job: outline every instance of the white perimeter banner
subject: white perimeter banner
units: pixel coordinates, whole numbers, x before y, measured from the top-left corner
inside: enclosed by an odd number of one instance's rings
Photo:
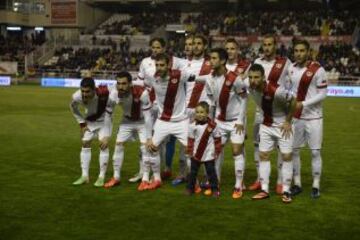
[[[18,63],[16,62],[12,62],[2,61],[4,62],[0,62],[0,74],[5,74],[12,75],[17,73],[18,67]]]

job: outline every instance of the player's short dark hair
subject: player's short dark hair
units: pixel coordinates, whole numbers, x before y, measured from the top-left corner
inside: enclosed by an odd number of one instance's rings
[[[210,53],[217,53],[220,59],[220,60],[224,60],[226,62],[228,59],[228,55],[225,49],[221,48],[215,48],[211,49]]]
[[[294,47],[297,45],[304,45],[307,50],[311,49],[310,48],[310,45],[308,41],[304,39],[296,39],[293,44],[293,48]]]
[[[277,44],[277,40],[275,35],[273,34],[265,34],[263,37],[263,39],[270,38],[272,38],[274,42],[274,46],[275,45]]]
[[[249,69],[249,72],[252,71],[260,72],[263,77],[265,75],[265,71],[262,65],[258,64],[255,63],[254,65],[253,63]]]
[[[208,44],[208,40],[207,39],[204,35],[200,34],[195,34],[193,37],[193,39],[197,38],[201,39],[204,45],[207,45]]]
[[[239,45],[235,38],[228,38],[225,40],[225,44],[230,43],[234,43],[238,48],[239,46]]]
[[[193,41],[194,37],[194,34],[188,34],[185,36],[185,40],[190,39],[192,39]]]
[[[209,104],[205,101],[200,101],[197,105],[196,107],[203,107],[201,108],[205,109],[206,112],[209,113]]]
[[[117,79],[120,78],[126,78],[129,83],[132,82],[132,77],[130,73],[126,71],[121,71],[123,72],[118,73],[116,77]]]
[[[95,89],[95,82],[93,78],[91,77],[86,77],[82,79],[80,83],[80,87],[84,88],[89,87],[93,90]]]
[[[161,53],[156,56],[155,57],[155,61],[158,61],[165,60],[166,63],[169,64],[170,59],[168,55],[164,53]]]
[[[159,42],[162,47],[165,47],[166,46],[166,42],[163,38],[157,37],[153,38],[150,40],[149,46],[151,47],[153,43],[157,41],[158,42]]]

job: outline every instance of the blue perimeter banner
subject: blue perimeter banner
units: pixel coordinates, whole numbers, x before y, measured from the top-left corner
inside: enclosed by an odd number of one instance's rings
[[[41,82],[41,86],[46,87],[58,87],[75,88],[79,88],[81,79],[71,78],[42,78]],[[327,95],[329,96],[342,97],[360,97],[360,86],[328,86],[328,91]],[[115,86],[116,82],[116,80],[95,79],[96,86],[101,85],[107,85],[111,87]]]
[[[42,78],[41,81],[41,86],[46,87],[50,87],[75,88],[79,88],[81,79],[73,78]],[[95,82],[96,86],[101,85],[106,85],[111,86],[109,87],[115,86],[116,82],[116,80],[115,80],[95,79]]]
[[[342,97],[360,97],[360,86],[328,86],[327,91],[327,96]]]
[[[10,86],[11,84],[11,77],[9,76],[0,76],[0,86]]]

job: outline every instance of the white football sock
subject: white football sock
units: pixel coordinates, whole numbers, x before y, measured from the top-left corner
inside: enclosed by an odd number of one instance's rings
[[[313,188],[320,188],[320,181],[322,170],[322,160],[320,150],[311,150],[312,160],[312,168],[313,184]]]
[[[115,148],[113,156],[113,172],[114,170],[113,176],[115,179],[120,180],[120,174],[123,162],[124,156],[124,146],[122,145],[116,145]]]
[[[144,181],[149,182],[150,180],[151,163],[151,159],[149,157],[150,153],[145,149],[146,150],[142,153],[143,171],[142,181]]]
[[[99,156],[99,160],[100,170],[99,177],[104,178],[106,173],[109,157],[109,148],[108,148],[104,150],[100,150]]]
[[[160,157],[159,152],[155,152],[157,153],[151,153],[149,157],[151,162],[151,166],[153,173],[154,180],[160,180],[161,182],[160,169]]]
[[[245,162],[244,155],[242,154],[238,154],[240,155],[234,156],[235,178],[236,178],[235,188],[240,189],[242,188],[243,177],[244,173]]]
[[[91,148],[88,148],[82,147],[80,154],[80,160],[82,172],[82,177],[89,177],[89,170],[91,158]]]
[[[259,166],[260,179],[261,185],[262,190],[268,193],[269,193],[269,181],[271,169],[271,165],[269,160],[267,161],[260,161]]]
[[[292,160],[290,161],[283,161],[282,168],[282,175],[283,183],[282,181],[283,187],[283,192],[290,192],[290,188],[292,179],[293,169],[293,162]]]
[[[298,149],[293,149],[292,160],[293,158],[293,171],[294,185],[301,187],[301,168],[300,153],[300,149],[296,148]]]
[[[147,155],[147,150],[145,144],[141,144],[140,147],[140,154],[141,156],[139,158],[139,169],[140,169],[139,173],[142,177],[144,170],[144,163],[143,165],[144,157],[142,156]]]
[[[277,177],[278,175],[277,180],[277,184],[282,184],[282,165],[283,161],[282,159],[282,155],[279,148],[277,148]]]

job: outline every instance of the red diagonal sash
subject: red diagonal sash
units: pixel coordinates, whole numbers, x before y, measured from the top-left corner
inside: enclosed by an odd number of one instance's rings
[[[191,95],[189,103],[187,107],[190,108],[195,108],[198,103],[205,85],[205,83],[203,82],[195,82],[193,90],[191,94]],[[204,59],[201,69],[199,74],[200,76],[210,74],[211,72],[211,67],[210,62],[206,59]]]
[[[140,86],[133,86],[132,89],[132,100],[131,113],[131,117],[130,115],[131,120],[136,121],[140,120],[141,106],[141,96],[144,90],[144,87]]]
[[[231,88],[232,88],[233,84],[237,77],[237,73],[231,71],[226,74],[225,79],[220,93],[219,100],[220,113],[217,118],[222,121],[226,121],[226,115],[227,107],[229,100]]]
[[[211,135],[213,131],[216,126],[216,123],[212,121],[209,121],[202,135],[198,146],[195,154],[194,155],[194,159],[200,161],[201,161],[202,158],[206,148],[208,144],[209,138]]]
[[[261,101],[262,106],[263,114],[264,112],[264,117],[263,124],[267,126],[271,126],[273,122],[273,102],[275,93],[278,86],[277,84],[269,84],[271,83],[267,84],[263,92],[262,103]]]
[[[181,74],[179,70],[171,70],[169,76],[169,80],[165,97],[163,111],[161,116],[160,119],[166,121],[170,121],[172,114],[176,97],[179,84],[180,80]]]
[[[275,62],[269,74],[268,78],[268,82],[273,84],[277,83],[281,75],[286,64],[287,59],[282,57],[277,57],[275,60]]]
[[[300,102],[305,100],[306,95],[308,91],[308,89],[313,78],[318,69],[321,67],[319,63],[315,62],[312,62],[308,64],[307,68],[303,74],[300,80],[297,92],[297,101],[299,101]],[[303,108],[301,108],[294,113],[294,117],[296,118],[300,118]]]

